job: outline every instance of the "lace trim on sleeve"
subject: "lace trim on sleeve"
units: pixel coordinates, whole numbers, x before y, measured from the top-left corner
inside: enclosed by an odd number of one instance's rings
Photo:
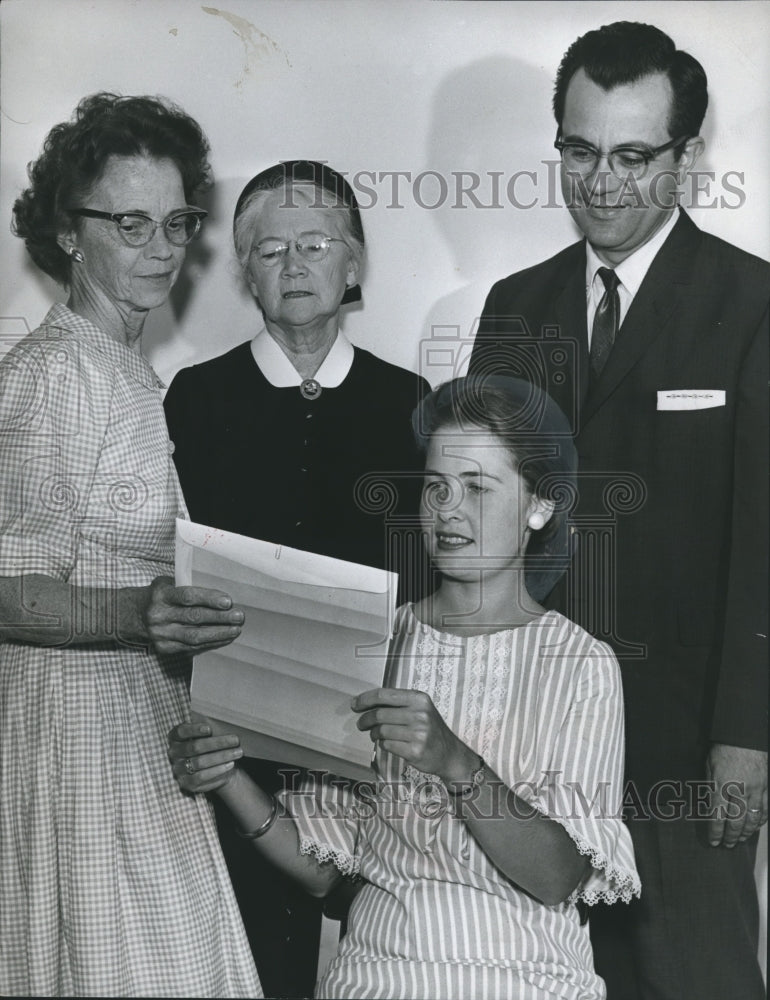
[[[621,868],[611,862],[603,853],[587,842],[565,824],[561,824],[575,844],[580,854],[589,858],[594,872],[588,875],[584,883],[576,888],[569,898],[568,903],[582,900],[590,906],[600,902],[611,904],[619,901],[630,903],[632,898],[641,896],[641,882],[636,872]],[[597,871],[603,873],[608,884],[591,885]]]
[[[300,854],[313,856],[319,864],[325,864],[331,861],[343,876],[357,876],[360,868],[360,858],[354,858],[340,850],[306,837],[300,837]]]
[[[560,817],[549,815],[543,804],[533,800],[529,804],[545,817],[559,823],[575,844],[580,854],[590,859],[592,870],[581,884],[568,897],[567,902],[572,903],[582,900],[590,906],[600,902],[613,904],[619,901],[630,903],[634,897],[640,897],[642,886],[636,870],[618,866],[611,861],[606,854],[589,842]],[[602,875],[605,881],[594,884]]]

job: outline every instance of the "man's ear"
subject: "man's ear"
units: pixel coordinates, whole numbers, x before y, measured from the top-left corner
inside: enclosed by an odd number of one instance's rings
[[[698,136],[688,139],[685,145],[681,156],[677,164],[677,168],[679,175],[679,183],[682,184],[686,176],[694,167],[696,163],[705,150],[705,142],[702,137]]]

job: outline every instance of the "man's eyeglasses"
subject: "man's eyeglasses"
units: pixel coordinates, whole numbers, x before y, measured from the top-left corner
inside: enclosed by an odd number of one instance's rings
[[[602,157],[606,157],[611,172],[621,180],[630,175],[638,181],[645,176],[650,163],[662,153],[687,141],[690,136],[681,136],[654,148],[645,146],[619,146],[605,153],[586,143],[569,141],[557,136],[554,146],[560,153],[565,167],[570,171],[582,174],[590,174],[596,169]]]
[[[320,261],[326,257],[333,242],[345,243],[345,240],[328,236],[318,232],[306,232],[300,234],[297,240],[281,240],[274,238],[264,239],[255,244],[251,251],[264,267],[274,267],[284,260],[288,253],[292,243],[298,252],[304,259],[314,262]]]
[[[113,222],[124,243],[135,248],[144,246],[152,240],[158,228],[162,227],[167,241],[175,246],[183,246],[189,243],[199,232],[202,220],[208,215],[207,211],[192,207],[183,211],[173,212],[161,221],[157,221],[141,213],[110,213],[88,208],[69,208],[65,210],[72,214],[88,218],[103,219]]]

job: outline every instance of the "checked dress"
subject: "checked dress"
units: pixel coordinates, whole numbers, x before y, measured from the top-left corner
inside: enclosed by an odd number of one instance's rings
[[[203,796],[184,796],[174,781],[166,753],[167,731],[188,716],[188,662],[115,642],[62,647],[0,642],[0,994],[103,996],[262,996],[223,859],[209,803]],[[77,586],[105,588],[105,616],[109,622],[115,588],[147,585],[157,575],[173,575],[174,518],[185,513],[169,447],[157,376],[143,358],[60,304],[50,310],[42,326],[13,347],[0,366],[0,577],[40,573]],[[87,617],[75,615],[75,640],[92,626]]]

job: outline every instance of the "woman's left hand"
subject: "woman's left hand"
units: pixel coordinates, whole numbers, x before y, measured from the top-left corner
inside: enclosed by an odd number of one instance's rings
[[[239,636],[245,620],[244,611],[235,607],[229,595],[221,591],[208,588],[189,586],[176,586],[171,577],[156,577],[147,588],[126,590],[122,593],[140,595],[140,611],[142,627],[154,650],[161,655],[183,653],[194,655],[219,648],[232,642]]]
[[[234,734],[213,735],[211,727],[205,719],[197,716],[191,722],[178,724],[168,733],[168,756],[175,777],[182,790],[193,794],[220,790],[232,779],[237,762],[243,755],[238,736]]]
[[[373,742],[378,742],[383,749],[402,758],[422,772],[438,775],[445,782],[458,781],[467,778],[477,764],[478,758],[447,726],[428,694],[417,690],[390,688],[380,688],[365,692],[353,699],[351,706],[354,712],[361,713],[356,725],[361,731],[368,731]]]

